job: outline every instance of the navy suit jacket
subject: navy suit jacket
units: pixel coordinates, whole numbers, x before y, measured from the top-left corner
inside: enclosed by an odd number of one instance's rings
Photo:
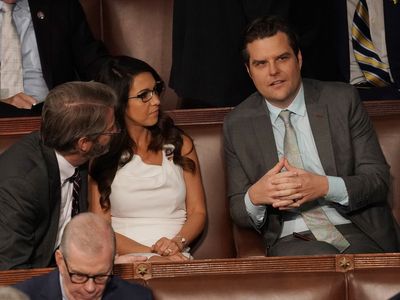
[[[61,198],[61,188],[59,168],[54,150],[43,145],[39,133],[35,132],[24,137],[0,155],[0,242],[0,270],[19,268],[37,268],[49,266],[52,259],[57,236]],[[87,165],[80,167],[82,181],[80,195],[80,212],[87,211]]]
[[[36,277],[18,284],[14,286],[28,295],[31,300],[53,300],[62,299],[62,294],[60,284],[60,275],[58,269],[57,269],[47,274]],[[148,300],[153,299],[152,294],[150,290],[136,283],[131,283],[114,276],[107,285],[102,298],[104,300],[109,300],[113,299],[118,300],[131,300],[129,299]]]
[[[395,222],[387,202],[387,194],[389,183],[389,170],[379,144],[371,122],[359,99],[357,92],[351,85],[343,83],[325,82],[304,79],[303,82],[306,107],[311,128],[320,160],[326,174],[343,178],[349,197],[349,206],[343,206],[333,203],[337,211],[348,219],[381,247],[383,251],[390,252],[399,251],[395,228]],[[228,194],[233,221],[241,227],[254,227],[262,234],[268,247],[273,245],[279,237],[282,227],[282,212],[267,205],[267,215],[261,228],[256,228],[245,209],[244,196],[248,189],[279,161],[268,109],[264,99],[259,93],[255,93],[235,108],[226,118],[224,124],[224,142],[228,179]]]

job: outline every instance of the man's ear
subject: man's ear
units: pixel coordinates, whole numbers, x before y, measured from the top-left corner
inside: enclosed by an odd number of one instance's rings
[[[80,152],[87,153],[91,149],[93,142],[86,137],[81,137],[77,142],[76,146],[78,151]]]
[[[302,63],[302,54],[300,50],[299,50],[297,56],[298,61],[299,63],[299,67],[301,71]]]
[[[62,272],[64,264],[63,266],[63,257],[61,252],[58,248],[55,252],[55,260],[59,270],[61,271],[59,272]]]
[[[252,75],[250,70],[249,67],[248,63],[245,64],[245,65],[247,72],[250,77],[251,79],[252,77]]]

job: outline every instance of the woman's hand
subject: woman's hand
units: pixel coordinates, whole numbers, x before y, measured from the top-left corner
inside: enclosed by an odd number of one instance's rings
[[[148,259],[148,261],[152,262],[157,261],[184,261],[189,260],[189,257],[187,257],[181,253],[177,253],[173,255],[165,256],[153,256]]]
[[[166,238],[167,237],[161,237],[151,248],[151,252],[156,253],[162,256],[171,256],[176,255],[176,254],[181,252],[182,249],[180,248],[178,244],[175,240]]]

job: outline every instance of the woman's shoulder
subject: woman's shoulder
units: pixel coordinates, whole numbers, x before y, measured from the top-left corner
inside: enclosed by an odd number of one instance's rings
[[[194,145],[193,141],[190,136],[186,135],[187,134],[182,134],[182,141],[183,141],[182,145],[181,154],[182,156],[186,156],[190,154],[194,149]]]

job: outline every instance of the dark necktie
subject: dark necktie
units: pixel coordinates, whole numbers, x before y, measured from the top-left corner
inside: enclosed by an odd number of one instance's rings
[[[382,62],[372,41],[370,30],[368,6],[367,5],[366,0],[360,0],[356,7],[351,31],[352,33],[352,42],[354,55],[367,82],[368,82],[374,86],[382,87],[390,85],[391,81],[389,73],[389,66]]]
[[[71,218],[73,217],[79,213],[79,196],[80,192],[81,178],[80,173],[78,168],[76,168],[74,173],[69,179],[68,178],[69,182],[73,183],[72,202]]]
[[[301,212],[301,214],[305,223],[317,240],[329,243],[336,247],[342,253],[350,244],[345,238],[330,221],[321,207],[317,205],[317,207],[307,210]],[[291,123],[290,118],[291,112],[288,110],[282,110],[279,115],[285,125],[284,146],[284,154],[291,165],[297,168],[304,169],[304,168],[297,141],[296,133]]]

